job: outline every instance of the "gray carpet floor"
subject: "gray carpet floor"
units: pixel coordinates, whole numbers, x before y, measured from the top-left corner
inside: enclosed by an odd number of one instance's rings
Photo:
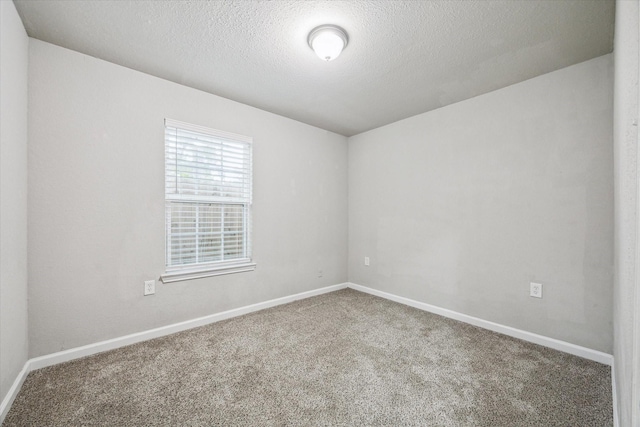
[[[610,367],[362,293],[345,289],[31,372],[28,376],[2,426],[316,426],[599,426],[612,426],[612,405]]]

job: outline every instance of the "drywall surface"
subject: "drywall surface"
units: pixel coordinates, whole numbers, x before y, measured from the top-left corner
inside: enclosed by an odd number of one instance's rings
[[[640,356],[637,352],[640,345],[638,318],[640,307],[637,302],[638,292],[638,250],[637,245],[638,225],[638,133],[638,78],[639,68],[638,57],[640,50],[638,30],[640,25],[638,2],[616,1],[615,60],[614,119],[615,220],[615,271],[613,311],[614,321],[614,336],[615,380],[620,426],[636,426],[640,424],[638,412],[640,404],[640,393],[637,382],[640,368],[637,364]]]
[[[30,356],[33,357],[347,281],[347,141],[345,137],[231,101],[36,40],[30,40],[29,107],[29,264]],[[256,271],[167,284],[157,283],[155,295],[143,297],[143,280],[157,279],[164,271],[164,122],[165,117],[253,137],[254,172],[253,257],[257,265]]]
[[[27,360],[28,339],[27,326],[27,139],[28,134],[27,121],[27,101],[28,51],[29,39],[12,1],[0,1],[0,401],[1,403]]]
[[[349,281],[495,322],[608,353],[612,352],[612,285],[613,263],[612,58],[611,54],[349,138]],[[543,299],[529,297],[529,282],[543,283]],[[364,266],[364,257],[370,257],[370,266]]]

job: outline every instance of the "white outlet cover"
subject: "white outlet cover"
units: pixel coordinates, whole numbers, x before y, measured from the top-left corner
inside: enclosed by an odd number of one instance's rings
[[[144,282],[144,294],[145,296],[155,294],[155,280],[149,280]]]
[[[538,298],[542,298],[542,289],[543,285],[539,283],[530,282],[530,296],[533,297]]]
[[[370,264],[370,259],[369,257],[365,257],[364,260],[364,264],[365,266],[369,266]]]

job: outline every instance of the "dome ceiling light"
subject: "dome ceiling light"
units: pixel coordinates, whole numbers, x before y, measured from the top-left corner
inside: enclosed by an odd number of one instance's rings
[[[331,61],[338,57],[342,51],[348,44],[348,37],[346,32],[340,27],[333,25],[322,25],[313,29],[308,36],[308,45],[314,50],[318,57],[325,61]]]

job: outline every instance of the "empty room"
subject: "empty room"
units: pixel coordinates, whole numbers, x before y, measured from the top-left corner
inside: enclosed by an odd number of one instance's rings
[[[638,0],[230,1],[0,0],[0,425],[9,426],[611,426],[640,427],[640,189],[638,131],[640,6]]]

